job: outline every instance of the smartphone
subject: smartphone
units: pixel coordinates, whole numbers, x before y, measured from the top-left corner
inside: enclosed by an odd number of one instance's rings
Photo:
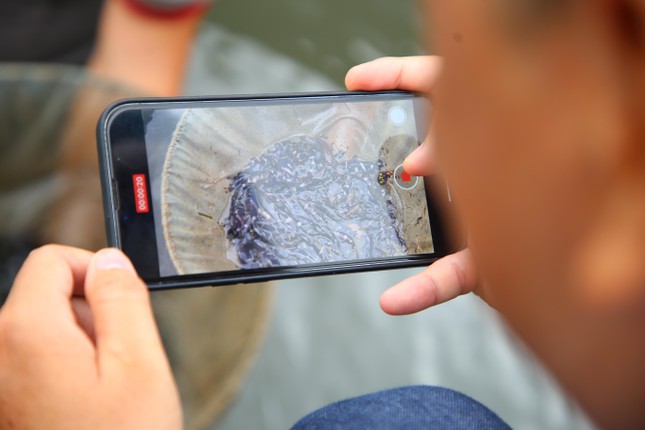
[[[448,187],[432,185],[433,178],[415,177],[403,170],[404,158],[421,143],[427,134],[431,106],[425,98],[409,92],[392,91],[367,93],[357,92],[186,98],[134,99],[118,101],[106,109],[98,125],[98,145],[108,244],[124,250],[151,289],[233,284],[288,278],[426,265],[455,250],[448,236],[440,207],[451,204]]]

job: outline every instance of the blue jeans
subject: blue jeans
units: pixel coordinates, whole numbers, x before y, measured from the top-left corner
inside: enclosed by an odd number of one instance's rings
[[[489,409],[467,396],[445,388],[422,386],[412,386],[383,391],[331,404],[308,415],[295,424],[292,430],[386,429],[466,429],[507,430],[511,428]]]

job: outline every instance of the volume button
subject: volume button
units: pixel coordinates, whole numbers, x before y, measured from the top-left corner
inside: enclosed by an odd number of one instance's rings
[[[120,199],[118,183],[116,179],[112,179],[111,183],[112,205],[113,206],[115,211],[117,212],[121,209],[120,208],[121,199]]]

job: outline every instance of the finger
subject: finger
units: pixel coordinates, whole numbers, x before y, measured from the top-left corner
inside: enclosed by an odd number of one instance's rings
[[[354,67],[348,71],[345,82],[347,89],[355,91],[370,91],[398,89],[426,93],[432,90],[440,72],[442,61],[439,57],[431,56],[415,56],[411,57],[390,57],[380,58]]]
[[[422,272],[403,281],[387,290],[382,294],[380,302],[382,309],[387,313],[393,315],[405,315],[417,312],[445,302],[472,291],[476,288],[478,280],[477,272],[473,256],[469,248],[457,253],[444,257],[428,267]]]
[[[26,313],[28,318],[46,321],[73,321],[73,314],[70,304],[70,297],[82,294],[85,275],[92,253],[83,250],[57,245],[47,245],[31,252],[17,276],[3,309],[18,314]]]
[[[404,161],[403,166],[405,171],[414,176],[428,176],[435,173],[436,167],[434,163],[435,157],[435,152],[433,143],[429,136],[428,136],[421,145],[414,150]]]
[[[95,343],[95,337],[93,319],[91,311],[87,302],[84,298],[78,297],[73,297],[71,303],[75,318],[78,325],[85,333],[92,342]]]
[[[112,364],[122,365],[122,363],[149,359],[160,352],[161,346],[153,315],[147,287],[137,275],[131,263],[123,253],[115,249],[109,248],[97,252],[90,262],[85,288],[86,299],[92,313],[99,359],[103,368]]]

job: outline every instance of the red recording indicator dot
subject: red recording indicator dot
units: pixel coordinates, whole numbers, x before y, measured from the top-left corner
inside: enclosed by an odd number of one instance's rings
[[[135,209],[137,213],[149,213],[149,202],[148,198],[146,182],[146,178],[145,174],[136,174],[132,176],[133,180],[134,193],[135,201]]]
[[[401,178],[402,182],[410,182],[411,180],[412,179],[410,174],[404,171],[403,171],[401,175]]]

